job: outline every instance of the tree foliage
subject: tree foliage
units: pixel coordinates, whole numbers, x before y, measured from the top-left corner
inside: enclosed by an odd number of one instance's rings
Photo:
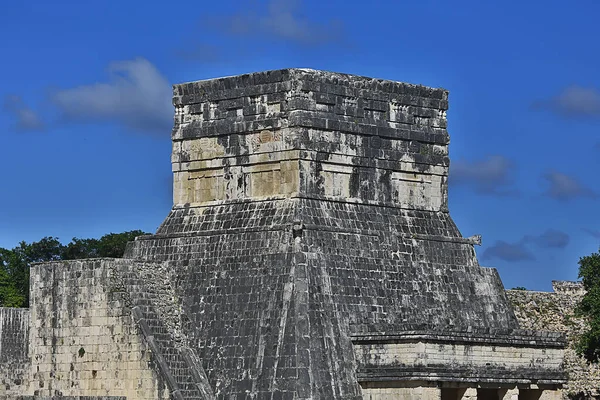
[[[119,258],[122,257],[125,251],[127,243],[134,240],[138,236],[147,234],[141,231],[137,230],[135,231],[125,232],[116,234],[112,233],[103,236],[99,241],[97,246],[98,256],[103,257]]]
[[[29,272],[32,263],[54,261],[93,258],[103,257],[118,258],[123,256],[127,242],[134,240],[138,236],[148,234],[140,230],[135,230],[121,233],[111,233],[103,236],[99,239],[84,239],[74,238],[66,245],[61,244],[58,238],[52,237],[45,237],[38,241],[30,243],[22,242],[12,250],[0,248],[0,307],[29,307]]]
[[[588,329],[582,333],[576,347],[579,354],[584,356],[589,362],[598,362],[600,359],[600,250],[596,253],[582,257],[579,261],[579,274],[586,292],[576,310],[577,315],[586,318],[589,324]]]
[[[29,291],[24,291],[24,283],[29,281],[28,273],[28,269],[24,268],[22,260],[17,255],[15,251],[7,250],[0,247],[0,305],[7,307],[20,307],[27,303],[26,294]]]

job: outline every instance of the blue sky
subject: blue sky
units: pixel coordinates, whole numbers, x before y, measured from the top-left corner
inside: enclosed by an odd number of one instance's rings
[[[0,46],[2,50],[0,98],[0,169],[3,184],[0,199],[0,247],[13,248],[20,240],[34,241],[46,236],[58,236],[65,244],[73,237],[98,237],[106,233],[137,229],[155,231],[171,207],[170,168],[171,84],[270,69],[301,66],[447,88],[450,92],[449,120],[451,167],[450,211],[464,236],[483,234],[483,245],[477,249],[481,265],[497,267],[506,287],[520,286],[549,291],[552,280],[576,280],[579,257],[598,251],[600,244],[600,46],[597,20],[600,4],[597,0],[555,1],[377,1],[367,2],[292,0],[202,2],[181,0],[166,6],[165,2],[119,1],[34,1],[6,3],[0,14]]]

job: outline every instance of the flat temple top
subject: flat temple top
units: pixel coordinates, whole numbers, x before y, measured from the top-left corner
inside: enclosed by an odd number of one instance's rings
[[[295,89],[301,89],[312,90],[318,83],[320,91],[359,97],[365,97],[364,91],[386,94],[408,95],[447,101],[448,97],[448,90],[441,88],[434,88],[395,81],[334,72],[300,68],[283,69],[251,73],[241,75],[202,80],[173,85],[174,104],[187,104],[196,102],[188,96],[210,94],[212,99],[218,92],[245,88],[250,86],[275,84],[288,81],[306,82],[304,87],[301,83],[297,83],[296,87],[290,86],[288,90]]]

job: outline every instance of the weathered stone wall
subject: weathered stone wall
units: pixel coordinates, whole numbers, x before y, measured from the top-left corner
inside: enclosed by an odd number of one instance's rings
[[[59,262],[36,265],[31,270],[31,308],[30,355],[32,360],[31,381],[28,393],[41,396],[125,396],[129,399],[167,399],[168,395],[165,385],[154,370],[152,357],[133,320],[131,311],[121,298],[113,282],[115,263],[107,258],[81,261]]]
[[[438,211],[447,207],[448,144],[449,138],[446,129],[447,91],[409,84],[314,70],[285,69],[178,85],[174,86],[175,124],[173,139],[174,205],[205,204],[213,201],[252,198],[304,196],[359,202],[374,202],[405,207]]]
[[[418,213],[392,208],[297,199],[285,199],[203,207],[174,209],[156,235],[138,239],[128,256],[172,262],[174,282],[198,332],[199,354],[218,398],[227,398],[233,393],[283,391],[291,399],[295,390],[322,391],[322,398],[351,398],[355,369],[347,331],[350,323],[386,321],[404,327],[408,324],[517,327],[495,270],[477,266],[472,245],[462,238],[447,214]],[[452,268],[452,273],[442,273],[444,268]],[[333,378],[340,388],[330,386]],[[347,397],[334,394],[331,390],[337,390]]]
[[[515,313],[522,327],[526,329],[533,329],[563,332],[566,336],[569,344],[565,352],[564,367],[568,373],[569,378],[564,390],[566,396],[584,395],[588,398],[592,396],[600,396],[600,365],[588,364],[584,358],[577,355],[574,349],[574,344],[578,335],[585,329],[586,323],[584,319],[574,317],[574,309],[585,293],[582,284],[575,282],[554,281],[553,286],[554,292],[540,292],[521,290],[508,290],[507,294],[513,306]]]
[[[363,387],[363,400],[396,400],[400,399],[405,400],[562,400],[562,395],[560,391],[543,389],[535,389],[477,388],[440,388],[435,385],[428,384],[427,382],[415,382],[411,385],[392,387],[383,386],[376,383],[371,383]]]
[[[320,71],[291,69],[265,72],[184,84],[174,86],[175,123],[173,134],[174,207],[155,235],[139,238],[127,251],[128,258],[167,262],[174,278],[159,291],[180,293],[202,364],[217,399],[278,396],[283,399],[308,398],[356,400],[362,398],[350,336],[351,324],[387,323],[402,329],[409,325],[450,330],[457,327],[514,328],[518,326],[496,270],[479,267],[471,239],[463,238],[447,211],[448,135],[446,128],[447,91],[401,83]]]
[[[363,400],[395,400],[399,399],[408,400],[445,400],[446,398],[441,398],[441,389],[426,382],[412,382],[412,383],[403,387],[385,387],[381,386],[376,383],[371,383],[363,386],[362,390],[363,396]],[[451,400],[457,400],[456,397]]]
[[[192,339],[189,319],[182,309],[182,293],[176,291],[173,284],[174,279],[173,268],[169,263],[163,263],[123,259],[121,260],[112,260],[111,265],[115,267],[115,289],[119,291],[130,306],[135,321],[138,325],[152,353],[157,369],[169,388],[172,398],[177,400],[192,399],[214,400],[213,391],[208,381]]]
[[[0,308],[0,394],[21,394],[27,385],[30,362],[28,355],[28,345],[30,314],[28,309],[8,308]]]
[[[17,395],[13,396],[0,396],[0,400],[127,400],[127,397],[109,396],[54,396],[50,397],[36,396]]]
[[[440,388],[435,385],[428,385],[427,382],[414,382],[413,384],[400,387],[388,387],[382,386],[377,383],[372,383],[363,387],[364,400],[396,400],[400,399],[405,400],[561,400],[561,395],[560,391],[537,389],[521,389],[471,388]]]
[[[366,382],[391,380],[403,377],[411,380],[420,379],[424,381],[453,382],[467,386],[478,382],[495,383],[499,385],[531,379],[538,384],[555,385],[561,383],[564,378],[562,368],[563,348],[564,344],[557,333],[543,332],[532,336],[533,332],[516,330],[511,332],[496,332],[492,335],[480,332],[409,332],[353,336],[353,345],[361,383]]]

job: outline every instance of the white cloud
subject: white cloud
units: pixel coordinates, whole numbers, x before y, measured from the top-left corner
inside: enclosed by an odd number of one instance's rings
[[[570,237],[567,233],[557,230],[553,229],[549,229],[541,234],[537,236],[526,235],[521,242],[532,243],[542,248],[565,248],[570,241]]]
[[[313,45],[337,42],[342,39],[342,24],[330,20],[326,23],[317,23],[303,17],[299,14],[300,2],[296,0],[270,0],[266,10],[258,13],[248,11],[214,21],[214,25],[226,28],[228,33],[245,36],[255,34],[263,34],[302,44]]]
[[[599,196],[591,189],[585,186],[575,179],[565,174],[555,171],[551,171],[542,176],[548,182],[549,186],[545,193],[545,195],[554,199],[562,201],[565,201],[580,197],[584,197],[595,198]]]
[[[114,62],[109,65],[108,70],[109,76],[107,82],[84,85],[72,88],[59,90],[53,93],[51,97],[52,102],[58,109],[63,119],[67,121],[82,122],[111,121],[121,123],[130,128],[145,132],[156,132],[168,134],[172,125],[173,109],[171,102],[172,94],[172,88],[167,80],[152,63],[142,57],[133,60]]]
[[[528,246],[533,245],[545,249],[563,249],[570,243],[570,236],[564,232],[553,229],[549,229],[539,235],[525,235],[519,241],[514,243],[510,243],[500,240],[495,242],[495,244],[485,249],[481,257],[482,260],[488,260],[497,259],[509,262],[518,262],[535,260],[536,258]]]
[[[497,241],[494,245],[486,249],[483,253],[481,257],[482,260],[487,260],[498,259],[509,262],[514,262],[535,260],[535,257],[522,241],[517,243],[509,243],[502,241]]]
[[[492,155],[484,159],[468,162],[470,161],[459,160],[451,163],[450,168],[450,183],[453,185],[461,185],[471,187],[476,193],[495,195],[513,195],[518,192],[511,188],[514,181],[514,165],[511,161],[504,157],[499,155]]]
[[[4,104],[4,108],[8,113],[12,115],[15,120],[15,129],[20,132],[31,131],[37,131],[44,130],[45,125],[38,114],[32,109],[26,105],[20,96],[10,95],[5,98]]]
[[[572,85],[565,88],[555,96],[548,100],[536,102],[533,107],[548,109],[556,113],[568,116],[583,117],[600,117],[600,91],[594,88],[580,86],[578,85]]]

